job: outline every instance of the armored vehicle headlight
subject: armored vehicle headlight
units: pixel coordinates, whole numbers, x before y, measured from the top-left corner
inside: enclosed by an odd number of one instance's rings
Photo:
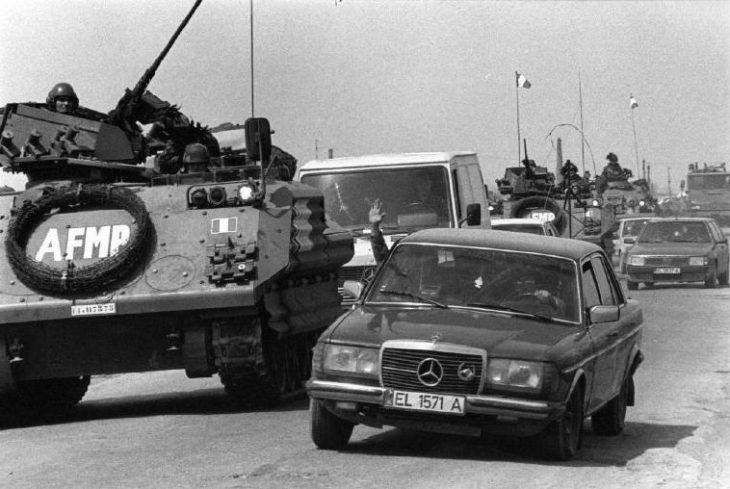
[[[238,188],[238,196],[244,203],[252,200],[254,195],[254,191],[252,187],[248,185],[244,185]]]
[[[636,255],[630,255],[628,259],[628,264],[634,266],[644,266],[646,261],[644,256]]]
[[[190,196],[191,202],[192,205],[199,208],[204,207],[208,204],[208,198],[207,193],[205,189],[199,188],[192,192]]]
[[[540,362],[532,362],[519,360],[503,359],[490,359],[488,365],[488,379],[491,384],[497,386],[514,387],[522,389],[533,390],[538,391],[542,388],[544,375],[544,365]]]
[[[708,263],[708,258],[704,256],[700,256],[702,257],[690,257],[689,260],[689,265],[692,266],[706,266]]]
[[[643,206],[642,207],[646,205],[646,202],[644,200],[640,200],[639,202],[639,206]]]
[[[215,206],[219,206],[225,203],[227,197],[225,189],[222,187],[215,187],[210,190],[210,200],[211,204]]]
[[[599,200],[597,199],[593,199],[591,205],[594,207],[599,207],[601,204]]]
[[[366,377],[379,377],[379,350],[374,348],[367,348],[351,346],[326,344],[324,348],[322,359],[324,372],[328,374],[349,374]]]

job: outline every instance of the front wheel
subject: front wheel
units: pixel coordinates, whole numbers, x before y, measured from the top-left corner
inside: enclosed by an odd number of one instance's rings
[[[625,425],[625,418],[628,402],[629,394],[633,389],[633,377],[629,376],[624,380],[619,393],[591,417],[591,424],[594,432],[599,435],[610,436],[615,436],[621,433]]]
[[[316,446],[321,449],[339,450],[345,447],[348,443],[354,427],[354,424],[338,417],[330,412],[321,401],[314,399],[310,399],[311,431],[311,437]]]
[[[704,284],[706,288],[715,288],[717,285],[717,271],[715,267],[713,266],[710,271],[709,275],[706,279]]]
[[[576,388],[565,406],[565,410],[559,418],[551,422],[541,434],[540,439],[541,450],[544,457],[551,460],[565,461],[571,459],[577,452],[580,447],[582,439],[583,413],[583,396],[580,388]]]

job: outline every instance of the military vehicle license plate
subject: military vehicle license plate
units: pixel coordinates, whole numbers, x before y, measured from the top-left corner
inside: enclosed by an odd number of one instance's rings
[[[672,267],[674,268],[656,268],[654,271],[655,274],[679,274],[680,272],[680,268]]]
[[[450,414],[465,415],[465,397],[461,396],[443,395],[430,393],[426,393],[392,390],[392,396],[386,396],[386,406],[404,410],[421,411]]]
[[[108,315],[115,314],[116,310],[115,303],[105,303],[101,304],[97,304],[77,305],[71,306],[71,312],[72,316],[81,316],[104,315]]]

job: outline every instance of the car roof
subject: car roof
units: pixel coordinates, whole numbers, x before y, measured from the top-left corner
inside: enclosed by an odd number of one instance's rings
[[[334,158],[330,159],[317,159],[309,161],[300,167],[300,170],[311,170],[353,168],[365,167],[369,168],[375,165],[409,165],[447,162],[457,156],[476,156],[476,153],[471,151],[454,151],[450,152],[430,152],[408,153],[399,153],[377,154]]]
[[[599,246],[582,240],[562,238],[494,230],[470,229],[433,228],[416,232],[400,240],[399,244],[412,243],[420,243],[459,246],[488,248],[536,253],[557,256],[577,260],[590,253],[602,250]]]
[[[715,220],[710,217],[694,217],[677,216],[673,217],[654,217],[650,218],[648,222],[712,222]]]

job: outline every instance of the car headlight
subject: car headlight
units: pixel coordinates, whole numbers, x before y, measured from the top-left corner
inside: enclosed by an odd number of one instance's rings
[[[538,391],[542,388],[544,376],[544,365],[540,362],[532,362],[519,360],[501,359],[489,359],[487,377],[491,385],[517,388]]]
[[[633,255],[628,257],[628,264],[634,266],[644,266],[646,260],[644,256],[637,256]]]
[[[368,377],[379,377],[379,350],[374,348],[359,347],[344,345],[325,344],[322,354],[322,368],[325,374],[347,374]]]
[[[689,265],[692,266],[706,266],[708,263],[708,258],[704,256],[700,257],[690,257],[689,260]]]

